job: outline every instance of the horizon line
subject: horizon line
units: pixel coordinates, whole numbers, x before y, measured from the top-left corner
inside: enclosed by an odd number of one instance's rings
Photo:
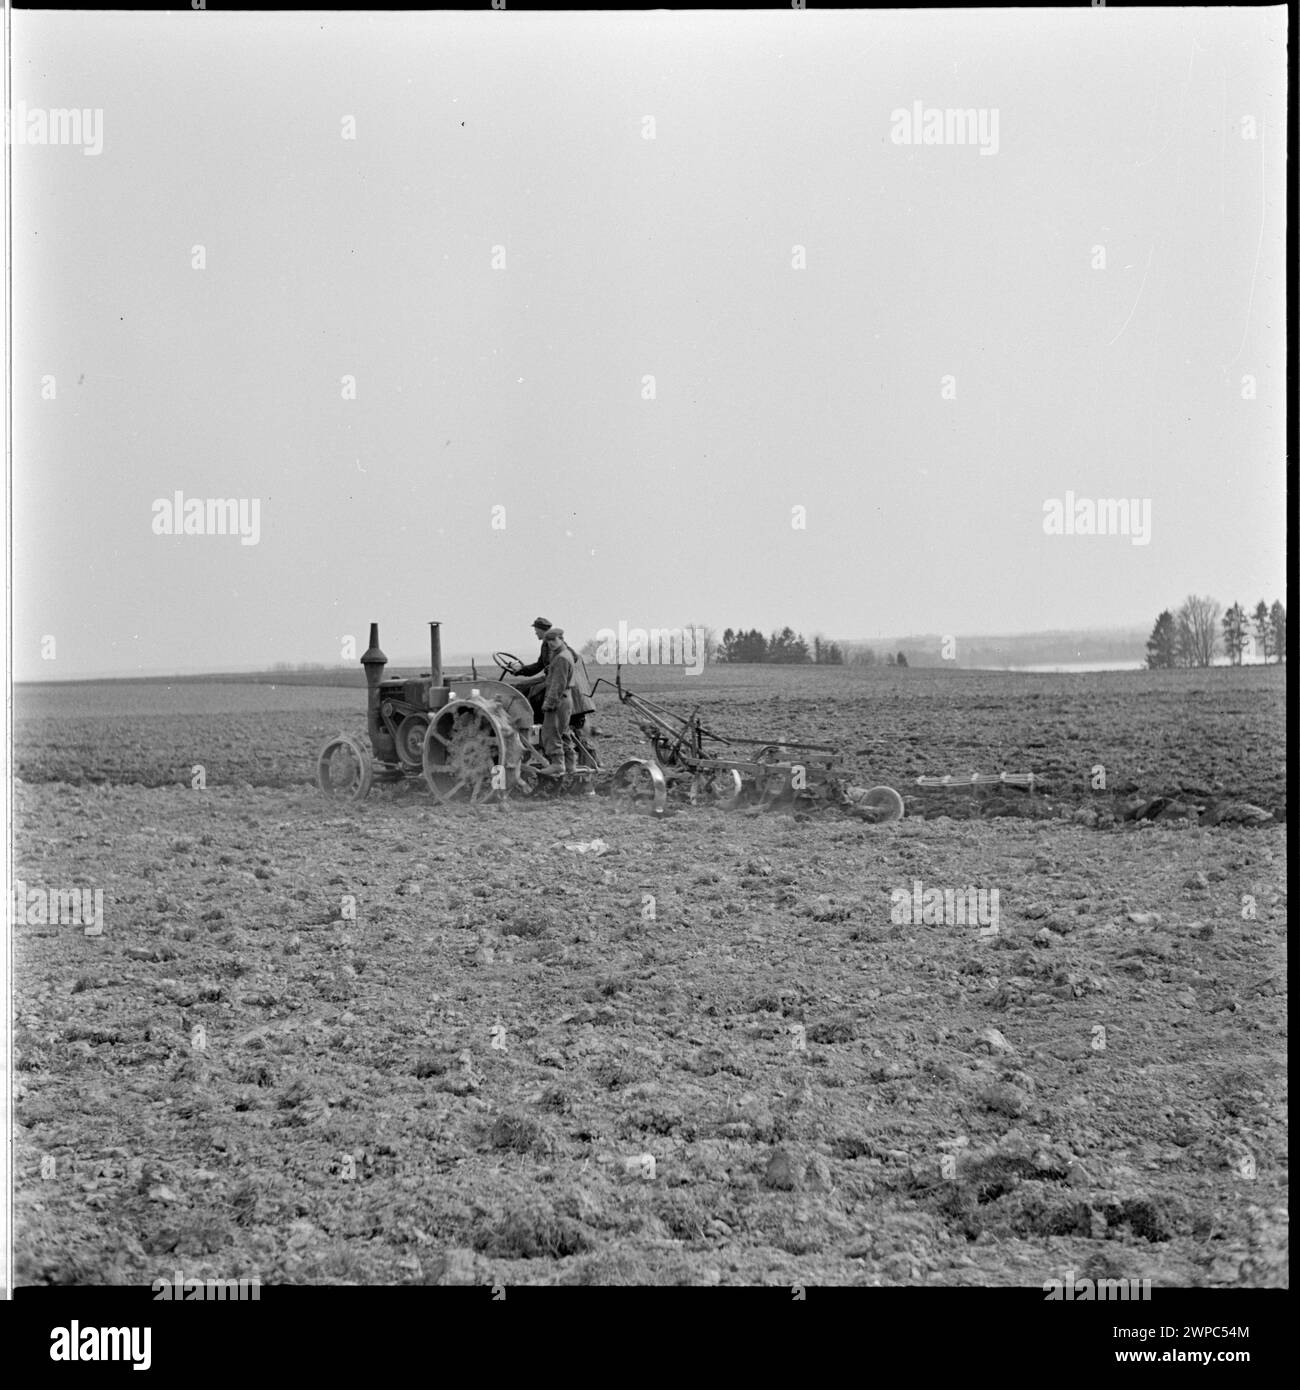
[[[291,662],[279,657],[273,664],[241,664],[219,669],[191,667],[106,671],[101,669],[70,676],[16,676],[10,669],[9,676],[11,685],[54,684],[109,680],[150,680],[224,676],[272,674],[280,661],[287,665],[285,676],[344,671],[359,668],[360,662],[321,663],[302,660]],[[1044,637],[1095,636],[1128,637],[1139,636],[1146,630],[1135,625],[1081,628],[1052,628],[1000,633],[948,634],[916,632],[901,635],[868,637],[829,637],[815,631],[812,636],[822,636],[824,641],[846,646],[873,646],[892,652],[894,644],[952,637],[960,643],[981,644],[1003,641],[1021,641]],[[429,664],[427,650],[414,662],[393,657],[387,662],[390,667],[414,667],[421,669]],[[480,659],[478,652],[451,654],[444,665],[467,665]],[[711,629],[718,639],[727,628]],[[490,663],[490,653],[483,653],[483,663]],[[752,630],[732,628],[732,632]],[[597,641],[595,634],[587,640]]]

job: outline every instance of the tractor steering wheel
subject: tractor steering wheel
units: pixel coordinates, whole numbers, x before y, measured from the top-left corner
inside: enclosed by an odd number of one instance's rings
[[[492,654],[492,659],[497,664],[503,678],[507,675],[517,675],[523,664],[520,658],[508,652],[500,651]]]

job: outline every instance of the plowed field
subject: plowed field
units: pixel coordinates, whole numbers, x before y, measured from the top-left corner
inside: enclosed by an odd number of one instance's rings
[[[1284,685],[1278,670],[1068,676],[713,668],[697,681],[654,671],[628,683],[704,713],[721,731],[842,746],[851,780],[902,790],[908,818],[880,828],[833,813],[749,815],[682,806],[660,820],[617,814],[604,796],[480,808],[436,806],[423,792],[378,791],[357,807],[326,802],[309,784],[318,743],[339,728],[361,732],[364,691],[242,685],[26,687],[16,697],[15,875],[29,893],[15,926],[17,1283],[240,1277],[303,1282],[1036,1285],[1053,1278],[1150,1278],[1154,1285],[1279,1286],[1286,1277],[1286,873]],[[1043,773],[1047,792],[987,798],[918,792],[915,776],[977,769]],[[997,931],[904,911],[929,889],[997,891]],[[102,931],[42,919],[41,897],[76,888],[103,891]],[[603,690],[600,753],[607,766],[639,751],[637,732]]]

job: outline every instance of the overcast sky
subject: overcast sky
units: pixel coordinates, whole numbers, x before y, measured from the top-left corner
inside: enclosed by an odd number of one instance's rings
[[[579,640],[616,625],[792,626],[840,637],[1145,625],[1192,590],[1248,605],[1282,596],[1285,536],[1285,9],[536,15],[13,13],[13,146],[14,674],[17,679],[340,659],[341,639],[378,619],[389,655],[421,652],[427,618],[443,619],[447,651],[531,650],[530,621],[540,610]],[[1066,497],[1149,501],[1150,535],[1047,535],[1043,504]],[[177,493],[258,503],[256,544],[228,535],[158,535],[159,508]],[[981,112],[981,142],[905,143],[916,107]],[[81,145],[38,144],[42,111],[89,110]]]

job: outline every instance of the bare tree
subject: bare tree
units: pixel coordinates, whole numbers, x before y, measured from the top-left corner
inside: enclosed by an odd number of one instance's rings
[[[1192,667],[1195,663],[1194,642],[1191,623],[1185,609],[1180,608],[1175,619],[1175,642],[1176,664],[1183,667]]]
[[[1177,619],[1177,642],[1180,660],[1185,665],[1201,667],[1211,666],[1218,649],[1221,608],[1218,602],[1212,598],[1189,595],[1180,608]]]

